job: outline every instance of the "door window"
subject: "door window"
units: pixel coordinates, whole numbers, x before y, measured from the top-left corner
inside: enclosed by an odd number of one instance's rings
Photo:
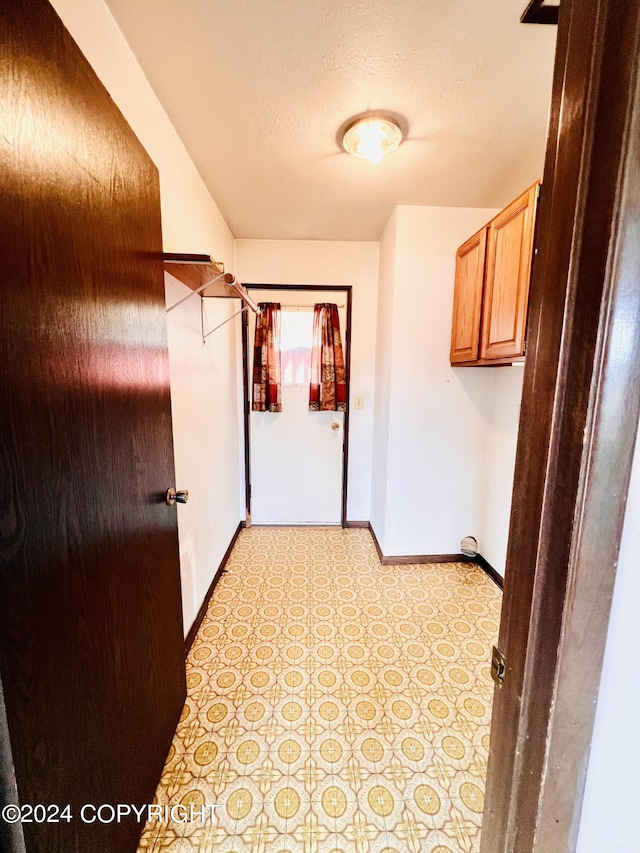
[[[289,309],[283,308],[281,312],[281,350],[282,382],[283,386],[309,385],[312,341],[313,333],[313,308],[306,309]]]

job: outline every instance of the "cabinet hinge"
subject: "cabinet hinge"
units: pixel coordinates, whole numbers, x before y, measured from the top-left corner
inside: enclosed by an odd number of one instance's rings
[[[506,667],[506,659],[503,653],[495,646],[493,645],[491,667],[491,676],[497,687],[501,688],[504,682]]]

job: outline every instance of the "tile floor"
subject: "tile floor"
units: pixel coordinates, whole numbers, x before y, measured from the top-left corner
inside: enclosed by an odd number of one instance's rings
[[[490,651],[498,630],[500,592],[481,570],[470,564],[381,566],[367,530],[256,528],[242,532],[217,587],[187,662],[188,697],[156,796],[158,804],[215,804],[212,821],[147,824],[138,850],[148,853],[330,853],[458,853],[478,850],[487,757],[492,686],[489,669]]]

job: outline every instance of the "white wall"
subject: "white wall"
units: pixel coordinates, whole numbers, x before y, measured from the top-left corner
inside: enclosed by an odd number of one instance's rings
[[[384,427],[376,425],[379,440],[374,457],[373,525],[385,555],[457,553],[464,534],[478,535],[482,525],[482,501],[486,465],[485,448],[493,398],[493,370],[450,367],[449,356],[456,248],[496,213],[492,209],[399,207],[396,212],[395,234],[392,220],[383,237],[379,303],[386,306],[379,325],[387,339],[377,365],[377,391],[383,398],[388,383],[388,443],[384,459]],[[386,495],[378,493],[385,483],[384,465],[386,464]],[[390,261],[395,237],[395,258],[392,271]]]
[[[386,531],[389,422],[389,409],[391,378],[393,314],[393,296],[394,292],[397,230],[397,212],[395,209],[381,237],[379,255],[378,310],[377,315],[376,340],[375,385],[372,475],[371,510],[370,520],[379,542],[384,541]]]
[[[231,267],[233,255],[233,237],[143,72],[103,0],[52,0],[52,5],[160,171],[161,202],[164,249],[168,252],[210,252]]]
[[[239,278],[244,283],[279,284],[351,285],[353,289],[350,434],[349,441],[348,520],[369,520],[370,512],[372,440],[373,431],[375,352],[378,266],[378,244],[371,242],[273,241],[266,240],[236,240],[236,267]],[[355,396],[364,396],[364,409],[356,410],[353,404]]]
[[[490,368],[491,402],[488,411],[487,429],[484,452],[484,469],[481,490],[481,516],[476,535],[479,552],[500,574],[504,575],[509,526],[521,398],[524,372],[523,364],[511,367]]]
[[[180,554],[185,634],[190,627],[241,518],[241,487],[238,472],[241,462],[238,440],[237,359],[239,340],[235,321],[231,321],[208,337],[203,348],[201,333],[200,300],[197,295],[170,313],[168,327],[176,487],[190,490],[189,503],[178,508]],[[241,307],[238,300],[205,299],[205,329],[212,329]],[[172,305],[187,292],[186,286],[165,274],[167,302]]]
[[[604,850],[631,852],[638,849],[640,836],[640,738],[638,732],[638,710],[640,703],[640,680],[638,676],[638,661],[640,657],[640,633],[638,629],[638,603],[640,599],[640,565],[638,559],[640,543],[640,431],[636,447],[622,537],[607,640],[578,838],[577,853],[600,853]]]
[[[185,632],[190,627],[239,520],[241,503],[239,471],[241,460],[238,444],[237,371],[237,323],[232,323],[213,336],[205,349],[200,338],[200,305],[196,297],[169,315],[168,329],[176,475],[176,486],[190,489],[190,503],[178,509]],[[225,263],[227,269],[233,271],[234,239],[136,60],[102,0],[52,0],[56,10],[158,168],[160,176],[163,240],[165,252],[208,253]],[[212,325],[237,308],[237,300],[206,300]],[[189,291],[185,286],[167,276],[167,299],[172,302]]]

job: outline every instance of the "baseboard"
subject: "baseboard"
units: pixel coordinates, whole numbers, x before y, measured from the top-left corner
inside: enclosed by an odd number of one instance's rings
[[[449,562],[474,562],[471,559],[461,554],[408,555],[388,556],[383,553],[373,527],[369,522],[367,525],[369,529],[381,563],[385,565],[431,564]]]
[[[504,579],[481,554],[477,554],[475,558],[476,563],[494,582],[503,591],[504,583]]]
[[[504,582],[502,577],[480,553],[474,559],[461,553],[447,554],[417,555],[385,556],[383,553],[374,530],[370,522],[347,522],[347,527],[364,527],[369,529],[381,563],[385,565],[411,565],[430,564],[454,562],[473,563],[479,566],[502,591]]]
[[[447,563],[473,563],[474,560],[460,553],[453,553],[451,554],[413,555],[389,556],[385,556],[381,559],[382,565],[409,565]]]
[[[383,563],[384,557],[383,553],[373,527],[369,522],[369,530],[381,563]]]
[[[185,639],[185,658],[188,654],[207,611],[208,605],[216,585],[222,574],[229,557],[241,530],[246,528],[246,521],[241,521],[233,535],[230,543],[214,576],[205,596],[203,602]]]
[[[291,528],[314,529],[319,529],[326,528],[333,529],[341,527],[340,523],[330,524],[321,523],[319,524],[299,524],[283,523],[263,524],[257,523],[250,526],[260,528]],[[344,526],[345,528],[364,529],[370,529],[370,521],[347,521]],[[242,526],[246,526],[246,522],[242,522]]]

